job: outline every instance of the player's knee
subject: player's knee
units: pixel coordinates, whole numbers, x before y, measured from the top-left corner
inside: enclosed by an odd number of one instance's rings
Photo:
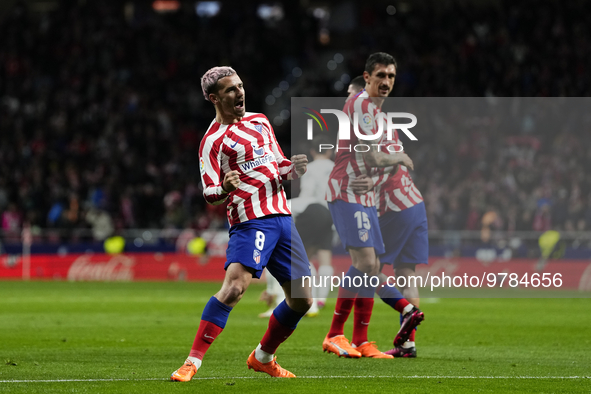
[[[234,282],[225,287],[223,292],[224,302],[228,304],[232,304],[238,302],[242,297],[246,289],[246,286],[239,282]]]
[[[405,286],[401,286],[404,288],[417,288],[417,280],[414,265],[401,265],[396,268],[395,271],[396,276],[405,278],[404,280]]]
[[[371,259],[361,259],[357,260],[356,268],[361,271],[368,274],[375,274],[376,271],[376,267],[375,260]]]
[[[301,313],[304,313],[308,311],[311,307],[313,303],[313,299],[311,298],[294,298],[290,301],[292,301],[292,305],[290,307],[295,310]]]
[[[306,310],[307,311],[312,307],[313,303],[313,299],[311,298],[305,298],[304,300],[303,298],[303,303]]]
[[[377,274],[379,270],[379,261],[376,260],[376,256],[373,248],[353,248],[349,250],[352,257],[353,265],[359,270],[365,273],[370,274]]]
[[[411,276],[415,274],[415,264],[405,264],[403,263],[396,267],[395,271],[397,276],[404,276],[406,277]]]

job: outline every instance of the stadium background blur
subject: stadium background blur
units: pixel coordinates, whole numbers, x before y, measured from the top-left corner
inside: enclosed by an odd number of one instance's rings
[[[34,244],[99,243],[112,234],[128,235],[133,229],[164,229],[157,241],[171,244],[183,229],[223,229],[226,221],[223,207],[205,206],[199,176],[197,147],[215,112],[202,96],[199,79],[208,68],[223,63],[234,67],[245,82],[248,110],[266,113],[286,154],[290,155],[290,96],[345,96],[349,80],[362,73],[366,57],[375,50],[394,54],[399,65],[393,96],[498,96],[588,96],[591,92],[591,4],[584,1],[375,1],[359,3],[352,1],[201,2],[32,1],[3,3],[0,9],[0,206],[2,233],[0,252],[19,251],[23,226],[30,223]],[[522,234],[533,242],[524,253],[535,258],[539,233],[551,229],[570,233],[570,251],[590,241],[591,211],[591,141],[588,130],[555,129],[541,133],[526,127],[499,131],[477,125],[463,133],[422,135],[419,145],[407,148],[418,169],[412,176],[425,198],[434,247],[439,241],[457,252],[460,239],[479,243],[510,239],[507,234]],[[493,230],[493,238],[470,237],[464,230],[480,231],[485,227]]]

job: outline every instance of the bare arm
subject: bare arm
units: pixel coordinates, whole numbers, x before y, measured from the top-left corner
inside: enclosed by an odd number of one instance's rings
[[[388,153],[379,152],[372,150],[363,154],[364,159],[369,166],[381,168],[386,167],[398,165],[404,165],[414,171],[414,166],[413,162],[407,154],[403,152]]]

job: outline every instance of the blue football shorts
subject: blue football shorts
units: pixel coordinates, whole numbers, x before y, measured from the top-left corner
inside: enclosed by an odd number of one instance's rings
[[[351,203],[340,200],[336,200],[328,203],[329,209],[333,219],[333,222],[345,249],[353,248],[374,247],[377,256],[385,252],[382,236],[379,226],[379,221],[375,207],[367,207],[357,203]]]
[[[422,201],[421,203],[398,212],[390,211],[380,217],[379,220],[381,230],[385,244],[385,254],[379,257],[382,264],[392,264],[394,269],[399,263],[418,264],[428,264],[429,247],[427,218],[425,205]]]
[[[260,278],[265,267],[277,279],[280,284],[306,276],[311,275],[310,268],[305,249],[301,239],[296,229],[291,216],[285,215],[270,215],[265,217],[253,219],[231,226],[229,233],[230,237],[226,254],[227,260],[225,264],[225,270],[232,263],[239,263],[246,267],[254,269],[253,277]]]

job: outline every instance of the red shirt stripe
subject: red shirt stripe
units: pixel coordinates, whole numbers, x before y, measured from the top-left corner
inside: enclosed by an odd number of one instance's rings
[[[274,214],[290,214],[282,182],[297,177],[292,164],[284,155],[276,140],[273,129],[265,115],[256,113],[246,113],[240,122],[229,125],[223,125],[213,121],[202,140],[200,147],[200,171],[206,201],[211,204],[220,204],[229,198],[227,209],[228,219],[231,225]],[[239,189],[227,194],[222,188],[222,183],[226,173],[236,170],[240,173],[240,183]]]
[[[406,166],[398,165],[398,166],[375,169],[373,174],[374,186],[374,190],[376,197],[376,207],[380,216],[390,211],[398,212],[423,202],[423,197],[413,182],[410,174]],[[386,137],[379,143],[384,144],[381,148],[383,152],[388,153],[388,145],[398,145],[395,149],[399,152],[401,144],[398,135],[398,131],[394,131],[394,141],[386,141]]]

